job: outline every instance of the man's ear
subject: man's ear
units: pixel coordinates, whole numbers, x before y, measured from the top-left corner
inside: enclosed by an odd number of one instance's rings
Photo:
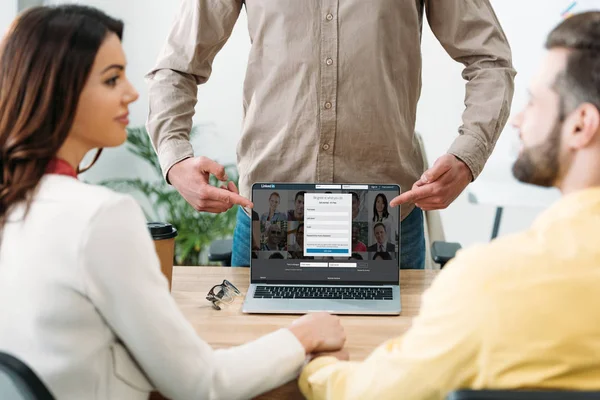
[[[572,113],[565,123],[564,127],[567,131],[566,134],[567,136],[566,141],[568,146],[573,149],[581,149],[586,147],[596,140],[600,134],[600,111],[592,103],[583,103]]]

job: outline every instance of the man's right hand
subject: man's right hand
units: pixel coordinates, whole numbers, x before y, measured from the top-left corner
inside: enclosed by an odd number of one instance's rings
[[[318,313],[307,314],[293,322],[288,328],[296,337],[303,346],[307,354],[313,353],[330,352],[334,352],[342,349],[346,339],[346,335],[338,317],[323,312]]]
[[[236,204],[250,208],[254,207],[252,202],[239,194],[239,191],[235,184],[231,181],[219,188],[210,185],[209,180],[210,174],[214,175],[220,181],[225,182],[229,179],[226,174],[223,166],[205,157],[195,157],[183,160],[172,166],[168,172],[167,176],[169,181],[178,191],[186,201],[198,211],[203,211],[215,213],[220,213],[228,210]]]

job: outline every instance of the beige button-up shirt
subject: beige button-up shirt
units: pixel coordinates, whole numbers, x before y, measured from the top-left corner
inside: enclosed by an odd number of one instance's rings
[[[475,178],[480,173],[508,117],[514,88],[510,47],[488,0],[184,0],[175,23],[155,68],[148,74],[150,101],[148,128],[165,176],[173,164],[194,155],[189,139],[198,85],[208,81],[214,57],[228,39],[243,6],[247,11],[249,32],[252,43],[244,86],[243,105],[244,114],[241,138],[237,145],[240,193],[248,198],[253,182],[398,183],[404,191],[409,190],[423,172],[422,156],[414,134],[417,104],[421,88],[421,34],[424,13],[436,36],[451,57],[465,65],[463,76],[467,83],[463,123],[449,151],[466,163]],[[402,218],[413,209],[402,206]]]

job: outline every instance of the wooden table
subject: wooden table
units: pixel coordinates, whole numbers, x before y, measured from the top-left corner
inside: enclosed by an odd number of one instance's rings
[[[173,273],[172,294],[186,317],[192,324],[201,338],[215,348],[225,348],[242,344],[290,324],[298,316],[288,315],[248,315],[241,312],[242,297],[237,298],[235,302],[226,306],[220,311],[214,310],[205,297],[210,288],[226,279],[230,281],[245,294],[249,284],[249,268],[211,267],[175,267]],[[382,316],[342,316],[342,323],[347,333],[346,348],[349,352],[351,360],[361,360],[367,357],[375,347],[388,339],[402,334],[409,328],[412,319],[419,311],[421,294],[431,283],[438,271],[432,270],[401,270],[400,284],[402,307],[401,315],[396,317]],[[262,395],[259,399],[302,399],[295,381]]]

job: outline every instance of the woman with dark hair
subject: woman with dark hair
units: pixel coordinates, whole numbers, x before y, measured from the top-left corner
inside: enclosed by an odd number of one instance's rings
[[[372,219],[373,223],[383,223],[388,233],[388,238],[391,243],[397,243],[398,225],[394,216],[388,210],[388,201],[386,195],[383,193],[378,193],[373,204],[373,215]],[[376,242],[374,235],[372,233],[371,237],[370,244],[372,244]]]
[[[373,215],[372,222],[381,222],[389,217],[388,207],[388,203],[387,198],[384,193],[378,193],[373,204]]]
[[[338,319],[326,314],[309,315],[280,330],[248,344],[232,349],[214,351],[200,339],[181,313],[170,294],[166,278],[161,274],[158,260],[140,208],[131,197],[78,181],[79,164],[89,150],[121,145],[125,140],[129,105],[139,96],[125,76],[125,58],[121,44],[123,24],[94,9],[74,5],[30,8],[17,19],[0,45],[0,350],[15,355],[33,369],[58,399],[146,399],[154,388],[170,399],[249,398],[294,378],[308,353],[340,349],[345,338]]]

